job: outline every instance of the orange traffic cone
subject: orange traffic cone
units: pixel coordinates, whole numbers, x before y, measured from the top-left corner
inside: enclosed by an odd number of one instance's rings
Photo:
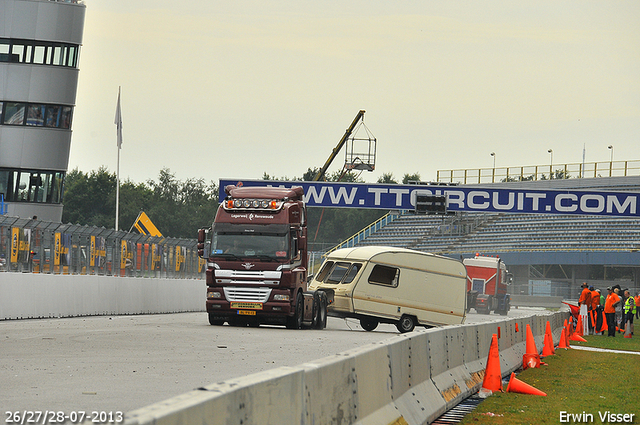
[[[552,337],[547,333],[546,332],[544,339],[544,344],[542,354],[543,358],[544,357],[552,355],[556,355],[555,354]]]
[[[537,348],[535,344],[535,340],[530,327],[528,323],[526,326],[526,353],[529,354],[538,354],[538,352]]]
[[[576,332],[577,333],[572,334],[569,338],[570,341],[587,342],[587,340],[585,339],[580,335]]]
[[[582,315],[578,316],[578,318],[575,333],[576,334],[582,337],[584,335],[583,332],[583,326]]]
[[[540,368],[540,358],[530,326],[527,323],[526,328],[526,352],[523,356],[523,369],[532,368]]]
[[[524,382],[516,378],[515,377],[515,373],[512,373],[510,379],[509,383],[507,387],[506,392],[512,392],[526,394],[534,395],[547,396],[547,394]]]
[[[564,324],[565,332],[565,336],[567,339],[567,341],[569,337],[572,333],[572,331],[571,318],[568,320],[570,320],[569,323],[565,320]]]
[[[555,354],[553,338],[553,335],[551,329],[550,323],[551,322],[547,321],[546,326],[545,337],[542,356],[554,355]]]
[[[563,348],[565,349],[570,348],[567,340],[568,340],[566,336],[566,329],[563,328],[561,334],[558,348]]]
[[[627,321],[625,325],[625,329],[624,338],[632,338],[633,336],[633,324]]]
[[[495,392],[499,391],[502,392],[502,379],[501,375],[499,351],[497,335],[493,334],[490,348],[488,356],[486,368],[481,390]]]

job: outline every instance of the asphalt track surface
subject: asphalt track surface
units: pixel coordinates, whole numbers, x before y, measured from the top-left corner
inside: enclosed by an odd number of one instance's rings
[[[326,330],[290,330],[280,327],[241,328],[228,326],[209,326],[206,313],[182,313],[174,314],[127,316],[107,316],[55,319],[0,321],[0,412],[6,420],[9,411],[108,412],[128,412],[178,395],[206,385],[282,366],[293,366],[399,335],[394,325],[381,325],[373,332],[365,332],[355,320],[329,318]],[[498,320],[505,316],[469,314],[465,323],[475,323]],[[523,317],[535,314],[537,309],[512,309],[507,317]]]

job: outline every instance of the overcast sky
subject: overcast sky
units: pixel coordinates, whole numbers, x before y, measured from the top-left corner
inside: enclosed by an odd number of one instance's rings
[[[399,180],[406,173],[419,173],[423,180],[435,180],[437,170],[493,167],[491,152],[495,152],[496,167],[550,164],[548,149],[553,149],[553,163],[580,163],[586,145],[586,162],[609,161],[612,144],[615,160],[640,160],[640,2],[634,1],[401,1],[298,1],[135,0],[86,0],[86,16],[69,167],[88,172],[103,166],[115,173],[117,153],[114,117],[119,85],[122,89],[123,140],[119,175],[138,183],[157,178],[160,170],[167,166],[179,179],[198,178],[216,181],[220,178],[259,179],[265,173],[279,177],[299,177],[310,167],[321,167],[360,109],[366,110],[365,124],[377,140],[376,171],[361,176],[371,183],[389,171]],[[329,171],[341,169],[345,157],[341,151]]]

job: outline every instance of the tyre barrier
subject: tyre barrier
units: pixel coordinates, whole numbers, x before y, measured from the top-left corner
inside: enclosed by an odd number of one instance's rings
[[[472,325],[458,325],[417,331],[293,367],[283,367],[210,385],[125,414],[125,425],[242,424],[359,424],[363,425],[414,424],[430,423],[459,402],[478,391],[482,383],[492,336],[498,334],[501,370],[503,378],[520,368],[526,348],[526,324],[531,328],[537,347],[542,350],[547,320],[551,325],[554,341],[558,341],[567,312],[541,312],[541,315]]]

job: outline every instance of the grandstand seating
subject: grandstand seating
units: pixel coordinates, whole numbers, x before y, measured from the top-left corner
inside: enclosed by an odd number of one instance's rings
[[[469,213],[452,216],[428,216],[406,213],[359,242],[358,245],[386,245],[416,249],[422,251],[446,254],[483,252],[544,251],[630,251],[640,249],[640,219],[635,218],[592,216],[531,214],[509,214]]]

